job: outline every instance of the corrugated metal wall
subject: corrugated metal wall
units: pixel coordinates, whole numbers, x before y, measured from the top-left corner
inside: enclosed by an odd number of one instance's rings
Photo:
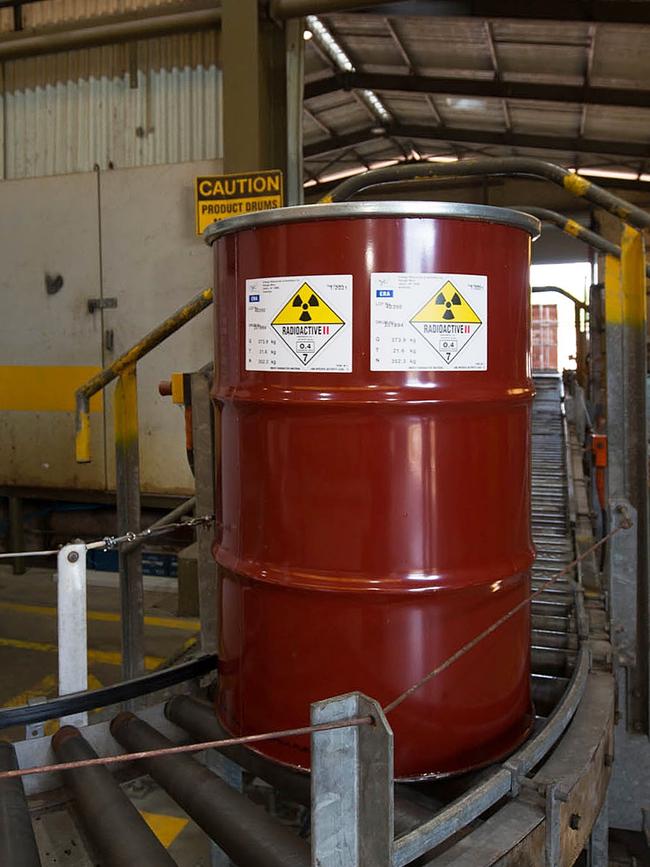
[[[0,136],[3,157],[0,171],[3,178],[20,178],[92,170],[94,166],[128,167],[220,158],[222,154],[222,105],[221,74],[217,66],[217,32],[207,31],[6,62],[2,67],[2,118]],[[67,4],[67,18],[72,17],[70,6],[83,6],[83,0],[62,0],[62,6]]]

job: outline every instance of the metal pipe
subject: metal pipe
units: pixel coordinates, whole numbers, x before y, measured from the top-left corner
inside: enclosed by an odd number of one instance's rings
[[[553,224],[569,235],[606,255],[611,255],[620,260],[621,255],[621,248],[617,245],[575,221],[555,211],[535,206],[518,206],[517,209],[535,216],[544,222]],[[646,267],[646,276],[650,277],[650,263]]]
[[[150,775],[227,854],[240,867],[307,867],[310,863],[310,851],[307,843],[270,817],[267,813],[230,787],[213,773],[188,755],[181,754],[143,760],[142,764]],[[126,749],[133,752],[171,747],[172,743],[152,727],[129,712],[118,715],[111,723],[111,731],[116,740]]]
[[[554,292],[562,295],[572,301],[577,308],[588,310],[588,305],[578,299],[566,290],[565,290],[560,287],[550,285],[548,286],[537,286],[531,287],[531,293],[550,292]]]
[[[35,839],[22,782],[19,778],[0,780],[0,864],[10,867],[42,867]],[[3,741],[0,745],[0,771],[18,770],[18,764],[14,746]]]
[[[272,0],[270,7],[270,15],[277,20],[282,20],[309,15],[319,15],[358,9],[366,10],[372,6],[387,5],[395,0]]]
[[[650,214],[579,175],[555,164],[539,159],[524,157],[506,157],[502,158],[480,158],[460,161],[446,164],[429,162],[409,163],[372,170],[344,180],[322,199],[322,203],[346,201],[361,191],[376,186],[395,182],[414,181],[430,181],[435,178],[478,176],[514,176],[535,177],[550,181],[562,187],[574,195],[582,197],[612,214],[630,225],[640,229],[650,227]]]
[[[178,32],[189,32],[218,26],[222,15],[218,8],[208,6],[194,10],[162,14],[158,11],[129,18],[125,20],[78,26],[71,30],[67,25],[65,29],[51,30],[36,33],[24,32],[12,34],[0,40],[0,61],[12,60],[23,57],[57,53],[87,48],[100,45],[118,43],[162,36]]]
[[[144,867],[175,867],[175,862],[151,830],[108,769],[102,766],[92,766],[63,772],[66,785],[73,793],[75,806],[87,834],[105,867],[129,867],[134,864]],[[98,757],[94,750],[75,727],[65,726],[52,737],[52,746],[58,759],[63,762],[82,760]]]
[[[292,770],[242,746],[224,747],[219,752],[255,776],[264,780],[296,803],[306,806],[311,805],[311,779],[310,774]],[[170,721],[182,728],[198,740],[207,741],[229,736],[228,732],[219,724],[211,704],[186,695],[178,695],[169,700],[165,707],[165,714]],[[406,833],[428,820],[439,806],[439,802],[431,803],[430,808],[413,801],[406,785],[396,784],[395,789],[395,837]]]
[[[90,462],[90,427],[89,404],[90,398],[123,373],[134,366],[141,358],[165,340],[213,302],[213,290],[209,288],[201,292],[157,326],[118,358],[79,388],[76,393],[76,460],[81,463]]]

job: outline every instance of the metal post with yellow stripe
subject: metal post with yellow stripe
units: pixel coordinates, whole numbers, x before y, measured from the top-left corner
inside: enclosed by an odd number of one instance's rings
[[[625,225],[622,236],[620,261],[608,254],[605,264],[605,303],[607,370],[608,465],[608,496],[610,502],[629,501],[637,511],[637,542],[636,627],[629,627],[628,643],[633,651],[628,662],[629,680],[627,718],[630,728],[637,732],[649,732],[650,715],[649,711],[650,691],[647,648],[650,637],[648,597],[648,509],[647,504],[648,490],[646,401],[647,349],[646,261],[643,234]],[[623,645],[627,637],[619,636]]]

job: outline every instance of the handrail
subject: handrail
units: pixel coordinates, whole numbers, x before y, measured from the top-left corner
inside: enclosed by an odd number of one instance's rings
[[[565,297],[574,304],[574,324],[576,340],[576,364],[578,380],[581,385],[584,385],[587,373],[586,365],[587,363],[587,357],[586,336],[585,332],[581,327],[581,311],[589,311],[589,305],[574,296],[566,290],[554,285],[549,285],[545,286],[531,286],[531,294],[545,292],[555,292]]]
[[[117,531],[122,534],[139,532],[141,518],[137,381],[137,362],[213,302],[213,289],[205,289],[167,318],[108,366],[79,388],[76,393],[76,461],[82,463],[90,462],[90,421],[89,404],[90,398],[114,380],[118,380],[114,397],[115,425],[114,429],[116,488]],[[120,591],[123,677],[128,680],[143,674],[144,668],[144,594],[140,545],[131,545],[119,551]]]
[[[338,202],[348,200],[358,192],[378,185],[408,181],[421,182],[441,177],[488,176],[501,175],[535,177],[547,180],[559,185],[575,196],[582,197],[612,214],[631,226],[641,229],[650,227],[650,214],[636,206],[598,186],[584,177],[557,165],[543,160],[525,157],[506,157],[502,158],[480,158],[460,161],[453,163],[415,162],[376,169],[345,179],[332,191],[321,199],[322,203]]]
[[[531,287],[531,293],[554,292],[562,295],[574,303],[576,307],[584,310],[588,310],[588,305],[574,296],[566,290],[554,285],[547,285],[543,286],[535,286]]]
[[[517,206],[517,208],[538,218],[544,222],[554,224],[567,234],[581,241],[602,253],[611,255],[617,259],[621,259],[621,247],[564,215],[552,210],[535,206]],[[650,263],[646,267],[646,276],[650,278]]]
[[[202,291],[186,304],[181,307],[110,364],[80,387],[76,393],[76,462],[86,463],[91,461],[90,450],[90,425],[89,402],[91,397],[109,384],[172,334],[212,303],[214,291],[210,288]]]

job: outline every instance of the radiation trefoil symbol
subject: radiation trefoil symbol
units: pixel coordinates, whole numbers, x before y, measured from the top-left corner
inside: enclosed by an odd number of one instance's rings
[[[410,320],[411,324],[442,358],[449,365],[481,327],[483,322],[458,290],[449,280],[443,285]]]
[[[281,309],[270,324],[303,365],[308,366],[314,358],[333,337],[344,327],[345,323],[341,318],[314,290],[308,283],[304,282]]]

